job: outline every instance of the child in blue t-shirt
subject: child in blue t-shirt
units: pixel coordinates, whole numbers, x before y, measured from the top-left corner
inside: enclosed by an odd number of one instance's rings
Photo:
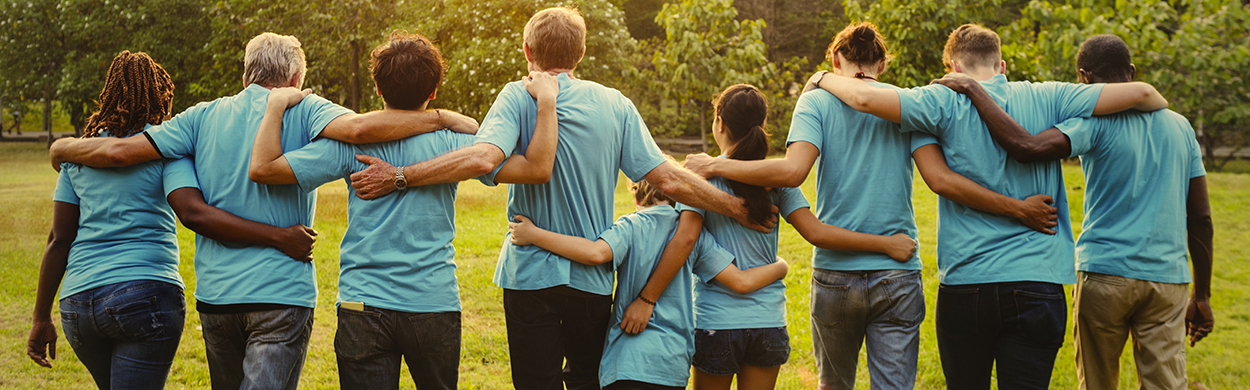
[[[611,262],[617,276],[617,282],[613,314],[600,365],[599,380],[604,389],[625,388],[684,388],[690,375],[689,366],[695,350],[692,286],[697,278],[703,284],[716,281],[734,291],[745,294],[780,280],[788,270],[787,262],[779,260],[768,265],[743,271],[733,264],[733,255],[717,245],[705,231],[673,281],[654,302],[654,312],[644,331],[635,335],[623,329],[622,322],[626,309],[640,293],[658,264],[661,253],[676,230],[679,214],[672,206],[672,201],[646,182],[632,183],[637,212],[622,216],[595,241],[580,237],[559,234],[537,227],[527,217],[517,215],[518,222],[509,223],[512,243],[518,245],[535,245],[578,263],[596,265]]]

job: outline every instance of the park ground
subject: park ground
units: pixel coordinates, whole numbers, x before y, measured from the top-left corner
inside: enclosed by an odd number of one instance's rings
[[[25,356],[25,342],[29,329],[39,264],[51,219],[51,195],[57,179],[41,143],[0,143],[0,214],[0,388],[41,389],[89,388],[93,382],[61,335],[58,345],[58,358],[51,369],[40,368]],[[1215,229],[1215,266],[1211,303],[1216,313],[1215,332],[1198,346],[1186,349],[1191,388],[1228,389],[1250,388],[1250,358],[1245,358],[1250,342],[1250,246],[1250,174],[1212,173],[1208,178]],[[504,210],[507,189],[468,182],[461,185],[457,205],[457,271],[463,308],[463,339],[460,368],[461,389],[502,389],[511,387],[501,292],[491,281],[501,240],[506,230]],[[346,227],[346,186],[340,181],[320,187],[315,228],[321,233],[315,256],[320,294],[308,356],[301,379],[301,389],[338,388],[332,341],[337,323],[334,313],[338,267],[338,243]],[[783,367],[778,389],[816,388],[816,366],[813,358],[809,323],[810,247],[789,225],[781,224],[780,256],[792,261],[787,277],[788,321],[793,350],[789,362]],[[944,388],[933,324],[937,280],[935,260],[936,199],[917,174],[913,202],[920,231],[920,252],[924,265],[927,317],[922,327],[918,389]],[[173,389],[210,387],[198,315],[194,310],[193,233],[179,226],[182,261],[181,271],[187,285],[188,311],[182,342],[166,387]],[[1056,361],[1051,389],[1076,389],[1070,318],[1068,335]],[[1065,163],[1064,170],[1074,227],[1079,233],[1084,180],[1078,165]],[[1122,390],[1137,387],[1130,348],[1122,358]],[[633,210],[622,179],[617,189],[616,210],[618,216]],[[861,355],[857,387],[868,389],[868,374]],[[809,199],[814,199],[814,180],[809,180],[801,187]],[[405,376],[400,384],[411,389],[412,381]]]

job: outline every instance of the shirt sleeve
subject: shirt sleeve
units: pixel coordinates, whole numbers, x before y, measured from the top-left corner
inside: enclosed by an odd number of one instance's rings
[[[439,131],[447,148],[447,153],[474,145],[476,141],[475,135],[458,133],[447,130]],[[506,160],[490,172],[474,178],[486,186],[496,186],[495,177],[504,164],[506,164]]]
[[[621,169],[629,179],[636,182],[642,180],[644,176],[667,160],[654,141],[648,129],[632,101],[622,95],[618,97],[624,101],[622,128],[624,132],[622,140],[622,148],[620,164]]]
[[[1207,175],[1203,161],[1200,147],[1196,139],[1196,134],[1188,120],[1176,113],[1179,121],[1183,123],[1183,128],[1185,129],[1187,148],[1190,159],[1190,163],[1189,178],[1195,178]]]
[[[354,146],[336,140],[321,138],[301,148],[284,154],[289,165],[297,180],[298,185],[302,191],[307,192],[314,191],[321,185],[350,175],[349,163],[355,159],[355,153]]]
[[[715,238],[705,229],[701,231],[694,253],[695,260],[691,269],[695,275],[699,276],[702,280],[709,283],[733,262],[734,256],[729,252],[716,243]]]
[[[1055,111],[1057,115],[1053,123],[1059,123],[1071,118],[1081,117],[1086,118],[1091,117],[1104,84],[1078,84],[1059,82],[1046,82],[1040,84],[1042,90],[1046,95],[1042,96],[1045,100],[1058,104]]]
[[[58,180],[53,195],[53,200],[56,201],[78,205],[80,202],[79,198],[74,190],[73,185],[69,177],[71,169],[79,169],[77,165],[67,162],[61,164],[61,169],[58,175]]]
[[[287,121],[292,119],[290,113],[296,110],[288,110],[286,115],[284,115],[284,129],[302,129],[307,132],[307,139],[310,141],[318,137],[328,124],[340,116],[354,112],[317,95],[309,95],[302,100],[297,106],[302,114],[298,119],[305,121],[306,126],[300,127],[292,127],[286,126],[292,124]]]
[[[1071,147],[1071,152],[1069,157],[1075,157],[1086,154],[1093,150],[1094,143],[1099,121],[1095,119],[1076,117],[1064,121],[1055,127],[1067,136]]]
[[[615,223],[606,231],[597,238],[603,240],[612,248],[613,263],[612,268],[617,271],[627,258],[632,237],[636,229],[634,221],[629,217],[633,214],[628,214],[617,219]]]
[[[529,98],[528,94],[518,82],[507,84],[496,98],[486,116],[483,120],[476,136],[476,143],[487,143],[497,146],[504,154],[504,160],[510,157],[518,146],[521,128],[520,122],[523,105],[522,98]],[[522,97],[518,94],[526,94]],[[499,170],[498,166],[495,171]]]
[[[166,196],[178,189],[187,187],[199,189],[198,177],[194,165],[194,160],[190,157],[173,160],[167,160],[163,168],[163,178],[164,192]]]
[[[796,187],[782,187],[773,189],[774,196],[773,197],[775,203],[778,207],[781,215],[787,218],[793,212],[802,208],[810,207],[809,203],[800,189]]]
[[[828,99],[832,98],[828,92],[821,89],[817,89],[801,95],[794,109],[790,128],[786,143],[787,147],[796,142],[806,142],[816,146],[818,150],[823,152],[823,111],[818,108],[827,103]]]
[[[706,217],[706,211],[702,209],[696,208],[682,203],[678,203],[676,208],[679,213],[683,212],[688,211],[694,212],[699,214],[702,216]]]
[[[944,131],[949,128],[954,113],[963,108],[958,106],[957,93],[944,86],[938,85],[932,85],[923,87],[897,90],[900,100],[900,131],[904,132],[919,131],[938,136],[943,135]]]
[[[910,150],[913,154],[918,149],[926,145],[933,144],[938,144],[938,140],[932,134],[917,132],[910,132]]]
[[[199,126],[203,112],[209,103],[201,103],[188,109],[167,121],[163,122],[159,125],[148,127],[145,131],[147,137],[165,158],[181,158],[194,154]]]

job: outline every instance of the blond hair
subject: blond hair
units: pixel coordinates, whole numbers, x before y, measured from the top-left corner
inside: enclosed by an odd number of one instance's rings
[[[541,69],[574,69],[580,60],[585,49],[586,24],[583,18],[577,10],[569,7],[554,7],[540,11],[533,16],[525,26],[523,36],[524,44],[528,47],[534,63]]]
[[[635,203],[641,206],[647,207],[659,204],[661,202],[666,202],[673,203],[672,199],[665,195],[645,180],[634,182],[629,185],[629,189],[633,194]]]

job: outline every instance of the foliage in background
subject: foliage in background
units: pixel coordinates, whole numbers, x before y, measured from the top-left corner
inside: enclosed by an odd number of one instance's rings
[[[1246,75],[1250,66],[1250,8],[1236,0],[1141,1],[1122,1],[1067,4],[1033,0],[1024,10],[1022,17],[1003,31],[1005,58],[1012,70],[1031,80],[1076,80],[1075,58],[1080,43],[1090,36],[1098,34],[1113,34],[1123,38],[1131,49],[1138,72],[1137,80],[1152,83],[1168,99],[1172,108],[1188,118],[1194,126],[1212,169],[1219,170],[1239,151],[1250,146],[1250,136],[1245,128],[1250,124],[1250,78]],[[1216,148],[1229,148],[1219,156]]]

